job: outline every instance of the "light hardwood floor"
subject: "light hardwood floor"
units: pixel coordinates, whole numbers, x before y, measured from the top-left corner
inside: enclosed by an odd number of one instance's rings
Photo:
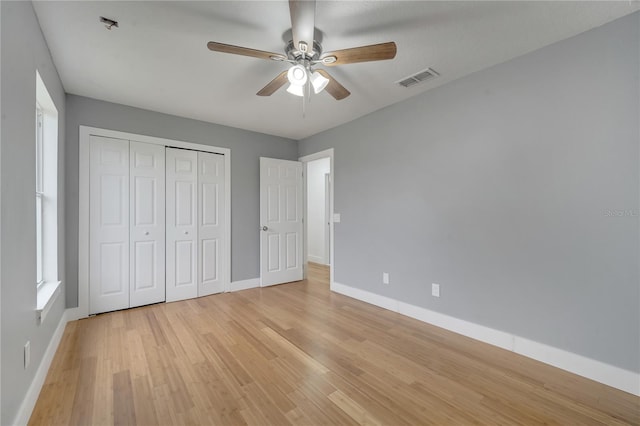
[[[311,264],[308,281],[115,312],[68,324],[29,424],[61,424],[98,425],[115,424],[164,425],[175,424],[266,425],[377,424],[381,425],[474,424],[640,424],[640,398],[520,356],[328,291],[328,269]]]

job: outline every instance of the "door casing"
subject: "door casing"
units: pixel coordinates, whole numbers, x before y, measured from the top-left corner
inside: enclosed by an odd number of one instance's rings
[[[307,180],[307,163],[323,158],[330,158],[330,177],[329,182],[330,186],[329,203],[329,209],[330,215],[329,220],[330,232],[329,250],[330,263],[330,287],[333,287],[334,283],[335,260],[334,255],[334,210],[335,176],[335,161],[334,148],[330,148],[319,152],[300,157],[299,159],[303,164],[303,217],[307,218]],[[303,247],[303,259],[307,259],[307,244],[306,225],[303,229],[304,240]],[[304,277],[306,280],[307,274],[306,263],[305,261]]]

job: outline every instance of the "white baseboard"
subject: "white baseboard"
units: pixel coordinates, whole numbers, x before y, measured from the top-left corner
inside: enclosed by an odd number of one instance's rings
[[[231,282],[229,288],[229,292],[233,292],[243,290],[259,287],[260,285],[260,278],[255,278],[253,279],[243,280]]]
[[[307,257],[307,261],[323,265],[326,264],[324,257],[308,254]]]
[[[627,392],[640,397],[640,374],[629,371],[603,362],[585,357],[581,355],[550,346],[521,337],[515,336],[514,343],[514,352],[590,379]]]
[[[70,320],[72,310],[70,309],[64,312],[53,334],[34,377],[29,387],[22,403],[14,420],[13,425],[27,425],[37,401],[41,390],[44,383],[55,354],[62,338],[66,325]]]
[[[363,290],[334,282],[331,286],[332,291],[357,299],[454,332],[519,354],[562,369],[635,395],[640,397],[640,374],[554,347],[537,342],[515,335],[463,320]]]
[[[508,333],[463,320],[457,318],[402,302],[398,302],[398,308],[397,312],[401,314],[457,333],[498,347],[512,351],[513,349],[514,336]]]
[[[70,308],[66,309],[65,313],[67,317],[67,322],[85,318],[89,317],[88,316],[85,312],[84,314],[79,307],[75,307],[77,308]]]
[[[348,286],[334,281],[331,285],[330,289],[335,292],[360,300],[398,313],[398,303],[396,300],[353,287]]]

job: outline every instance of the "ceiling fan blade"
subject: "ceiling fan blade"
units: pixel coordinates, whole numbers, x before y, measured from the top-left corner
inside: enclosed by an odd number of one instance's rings
[[[285,70],[277,76],[257,93],[258,96],[270,96],[281,87],[288,81],[287,74],[288,70]]]
[[[300,43],[303,42],[307,45],[308,52],[312,51],[313,47],[315,24],[315,0],[289,0],[290,15],[291,19],[293,40],[295,49],[300,49]]]
[[[284,60],[287,58],[284,55],[276,53],[269,52],[227,44],[210,41],[207,46],[210,50],[225,53],[235,54],[263,59]]]
[[[395,42],[386,42],[388,43],[383,43],[346,49],[329,52],[323,54],[321,60],[325,58],[334,57],[337,59],[333,62],[326,61],[323,65],[332,66],[362,62],[385,60],[392,59],[396,56],[397,48]]]
[[[325,90],[332,96],[337,100],[341,100],[349,96],[350,92],[343,86],[334,79],[327,71],[321,69],[316,71],[329,80],[329,82],[326,87]]]

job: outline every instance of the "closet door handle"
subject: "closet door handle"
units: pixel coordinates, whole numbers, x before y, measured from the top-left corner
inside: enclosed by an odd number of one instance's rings
[[[268,227],[266,226],[264,226],[260,229],[262,229],[262,231],[268,231]]]

